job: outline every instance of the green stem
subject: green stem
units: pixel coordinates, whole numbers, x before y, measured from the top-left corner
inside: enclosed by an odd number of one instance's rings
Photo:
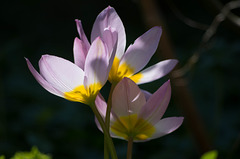
[[[108,149],[110,152],[112,159],[116,159],[118,158],[116,152],[112,139],[110,136],[109,131],[107,129],[103,119],[97,109],[95,103],[91,104],[90,106],[94,113],[96,117],[99,122],[104,133],[104,140],[107,144]]]
[[[104,159],[109,159],[109,153],[108,148],[107,139],[105,138],[107,138],[105,134],[104,135]]]
[[[106,116],[105,119],[106,127],[109,131],[110,123],[110,116],[112,105],[112,94],[114,89],[116,85],[114,83],[113,85],[112,83],[111,88],[109,95],[107,105]]]
[[[111,87],[108,99],[107,106],[105,121],[106,128],[109,133],[110,121],[110,114],[112,106],[112,94],[114,89],[116,85],[114,84],[112,84]],[[104,159],[109,159],[109,155],[107,143],[105,138],[106,138],[104,135]]]
[[[132,159],[132,150],[133,144],[133,140],[134,139],[130,138],[129,137],[128,142],[127,155],[127,159]]]

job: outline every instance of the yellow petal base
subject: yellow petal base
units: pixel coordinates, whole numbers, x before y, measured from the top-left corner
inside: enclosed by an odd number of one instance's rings
[[[128,116],[123,116],[118,119],[111,124],[111,130],[114,134],[127,140],[130,138],[131,138],[134,140],[145,140],[151,137],[155,131],[155,127],[152,124],[141,118],[138,118],[137,114],[133,114]]]
[[[100,83],[95,83],[97,84],[93,84],[89,85],[86,89],[84,86],[85,85],[81,85],[77,87],[71,91],[69,92],[65,92],[64,95],[65,99],[76,102],[80,102],[86,104],[90,104],[95,101],[95,99],[98,93],[102,86]]]
[[[134,73],[134,68],[133,68],[129,65],[126,63],[125,62],[120,65],[119,66],[120,61],[116,56],[115,59],[114,59],[112,67],[109,73],[109,78],[108,78],[111,83],[115,83],[116,84],[121,81],[124,77],[126,77],[130,78],[136,83],[142,78],[142,74],[140,73],[139,73],[135,75],[133,75]]]

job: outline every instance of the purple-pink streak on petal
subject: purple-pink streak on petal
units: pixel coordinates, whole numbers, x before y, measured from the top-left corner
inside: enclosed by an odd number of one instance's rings
[[[75,21],[77,26],[77,28],[79,35],[80,39],[83,43],[88,51],[90,47],[90,44],[86,36],[84,31],[80,20],[76,19]]]
[[[146,102],[145,96],[144,95],[139,88],[133,81],[128,78],[123,78],[117,85],[114,90],[112,96],[112,111],[117,117],[126,116],[133,114],[138,114],[140,111],[142,107]]]
[[[84,44],[80,39],[76,37],[74,41],[73,54],[74,52],[74,63],[78,66],[83,70],[84,70],[85,61],[86,57],[88,51]]]
[[[51,93],[58,96],[62,97],[63,96],[63,92],[60,91],[56,89],[47,81],[42,77],[43,76],[39,74],[32,65],[30,61],[26,58],[25,57],[28,67],[32,74],[41,86]]]
[[[168,106],[170,99],[171,95],[171,91],[170,80],[169,80],[163,84],[147,101],[147,102],[142,109],[140,115],[140,117],[144,118],[144,119],[149,121],[150,123],[154,124],[160,120],[165,112]]]

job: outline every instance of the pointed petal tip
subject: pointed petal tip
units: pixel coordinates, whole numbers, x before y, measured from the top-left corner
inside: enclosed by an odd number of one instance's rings
[[[163,85],[167,85],[171,86],[171,83],[169,78]]]
[[[173,65],[177,65],[179,61],[176,59],[166,59],[168,60],[164,60],[172,64]]]
[[[184,120],[184,117],[176,117],[179,118],[179,122],[180,120],[182,124]]]
[[[75,44],[76,41],[80,41],[81,40],[77,37],[75,37],[74,42]]]
[[[102,42],[102,40],[100,36],[96,37],[92,43],[94,43],[98,41]]]
[[[41,56],[40,61],[45,59],[51,56],[52,55],[46,54],[45,54]]]
[[[81,23],[81,20],[77,19],[75,19],[76,24],[77,23]]]
[[[113,10],[115,9],[109,5],[106,9],[107,9],[108,11]]]
[[[168,59],[164,61],[168,62],[166,63],[170,63],[168,64],[171,65],[172,69],[170,70],[174,69],[174,68],[178,63],[179,61],[176,59]]]
[[[161,34],[162,32],[162,27],[160,26],[155,26],[151,28],[157,32],[155,33]]]
[[[179,61],[176,59],[172,59],[172,61],[173,61],[177,64]]]
[[[123,81],[121,82],[128,83],[132,83],[136,84],[134,81],[127,77],[125,77],[119,82]]]

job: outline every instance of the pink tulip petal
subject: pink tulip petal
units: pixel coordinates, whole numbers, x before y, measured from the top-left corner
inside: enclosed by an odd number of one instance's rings
[[[85,74],[86,78],[84,81],[84,85],[87,86],[88,86],[92,84],[100,84],[103,86],[107,80],[108,74],[107,70],[108,68],[109,62],[108,51],[105,46],[105,45],[100,38],[96,38],[93,42],[90,48],[87,56],[85,62]]]
[[[125,29],[122,22],[120,18],[116,12],[115,9],[109,6],[100,13],[97,17],[94,23],[93,28],[91,34],[91,41],[93,42],[99,35],[101,38],[105,29],[110,27],[115,31],[118,33],[118,41],[117,45],[116,56],[120,59],[124,53],[126,44],[126,38]]]
[[[120,62],[120,66],[122,64],[126,64],[131,68],[134,70],[133,74],[139,71],[144,67],[146,66],[149,61],[156,50],[161,36],[162,30],[160,27],[154,27],[152,28],[137,39],[135,40],[134,44],[129,46],[126,52]]]
[[[112,66],[114,58],[116,54],[118,35],[116,31],[112,31],[112,29],[110,28],[106,28],[103,33],[103,41],[105,42],[108,49],[108,50],[109,55],[107,55],[111,58],[109,60],[109,64],[107,72],[108,74]]]
[[[51,93],[57,96],[63,97],[61,96],[63,96],[63,92],[60,91],[56,89],[48,82],[38,73],[32,65],[30,61],[26,58],[25,58],[29,69],[35,78],[41,86]]]
[[[153,139],[158,138],[162,136],[166,135],[174,131],[178,128],[180,127],[183,122],[184,117],[169,117],[167,118],[162,119],[158,122],[157,122],[155,126],[156,130],[156,131],[151,138],[148,139]]]
[[[39,62],[40,73],[53,87],[62,92],[67,92],[71,91],[75,88],[80,85],[83,85],[83,81],[84,73],[78,66],[69,61],[59,57],[55,56],[47,55],[43,55]]]
[[[103,97],[99,92],[98,94],[95,101],[96,107],[98,110],[104,121],[105,121],[107,107],[107,103],[105,101]],[[95,118],[95,122],[99,130],[102,131],[101,125],[100,124],[96,117]],[[110,121],[113,121],[113,117],[111,113],[110,114]]]
[[[74,54],[74,63],[78,66],[83,70],[84,70],[85,61],[86,57],[88,51],[84,44],[80,39],[76,38],[75,38],[74,42],[74,46],[73,50]]]
[[[96,107],[98,110],[100,114],[103,118],[104,119],[105,119],[107,107],[107,103],[105,101],[102,95],[99,93],[96,98],[95,103]]]
[[[86,36],[82,26],[81,21],[76,19],[75,21],[77,26],[77,28],[79,35],[80,39],[83,43],[85,48],[87,49],[85,50],[89,50],[90,46],[90,44]]]
[[[147,101],[147,102],[144,106],[141,111],[140,116],[141,117],[154,125],[157,122],[161,119],[167,108],[170,100],[171,94],[171,89],[170,82],[169,80],[163,84]]]
[[[178,62],[177,60],[171,59],[169,60],[165,60],[158,63],[152,66],[147,68],[140,72],[139,73],[141,75],[138,81],[136,81],[137,84],[141,84],[151,82],[160,78],[168,74],[175,66]],[[135,75],[133,75],[131,78],[135,79],[134,78]],[[137,76],[138,76],[138,72],[136,75]]]
[[[95,103],[96,107],[98,110],[103,119],[105,120],[107,105],[107,104],[104,99],[102,95],[99,93],[96,98]],[[95,122],[99,130],[103,132],[103,131],[99,122],[95,116]]]
[[[115,117],[116,114],[116,117],[127,116],[133,114],[138,114],[142,107],[146,102],[145,96],[144,95],[139,88],[133,81],[128,78],[123,78],[117,85],[114,90],[112,96],[112,112]]]

